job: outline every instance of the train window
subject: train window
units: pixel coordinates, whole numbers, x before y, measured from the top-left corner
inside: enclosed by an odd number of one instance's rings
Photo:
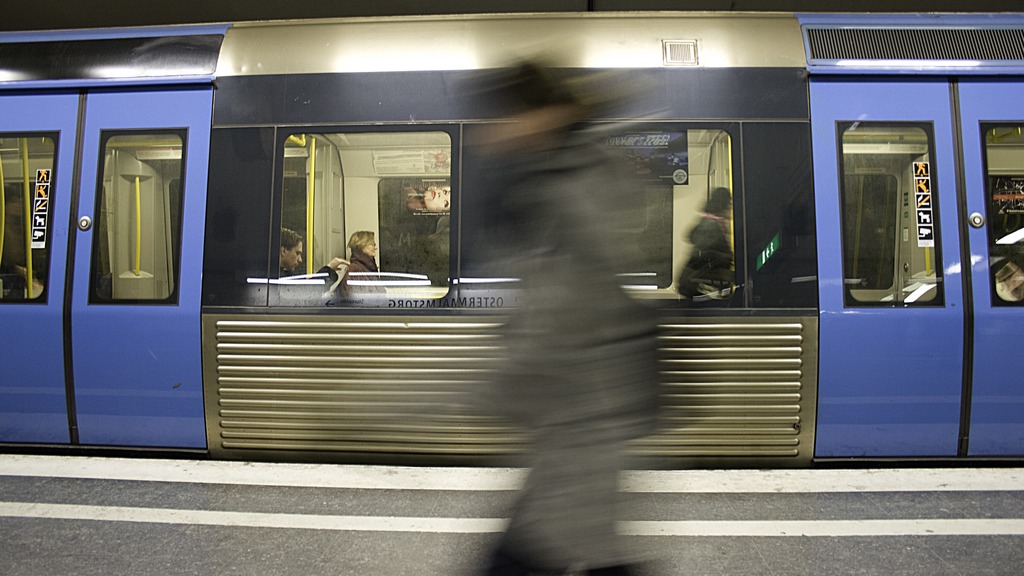
[[[1024,123],[1010,124],[987,124],[982,126],[985,151],[986,182],[988,199],[987,208],[992,299],[993,305],[1008,306],[1024,306],[1024,137],[1022,133]]]
[[[445,297],[450,286],[451,136],[441,131],[392,132],[301,133],[288,135],[284,144],[279,267],[274,302],[284,305],[386,306],[391,301],[420,301]]]
[[[663,124],[616,132],[607,138],[608,148],[626,160],[640,194],[641,201],[632,203],[618,213],[620,233],[625,241],[638,247],[641,256],[623,276],[624,286],[636,297],[676,298],[680,295],[694,303],[729,299],[735,292],[736,281],[733,206],[733,166],[732,138],[727,130]]]
[[[602,134],[603,144],[612,157],[621,160],[630,179],[621,183],[629,189],[620,191],[613,206],[603,207],[611,229],[630,255],[620,273],[622,286],[634,298],[677,300],[681,297],[691,304],[708,305],[732,300],[736,293],[735,228],[732,210],[735,151],[732,134],[738,133],[739,124],[703,124],[659,123],[594,125],[592,134]],[[501,228],[499,202],[490,192],[504,187],[502,171],[488,169],[494,163],[485,150],[470,146],[464,168],[465,189],[476,192],[462,198],[463,234],[461,269],[464,285],[473,280],[473,290],[483,290],[481,279],[494,278],[488,290],[499,295],[514,281],[514,267],[502,262],[505,247],[504,236],[513,233]],[[466,141],[486,140],[487,125],[469,125],[464,128]],[[513,300],[507,295],[503,295],[506,306]]]
[[[161,132],[101,133],[101,175],[98,187],[90,282],[90,303],[171,303],[176,301],[183,193],[181,186],[184,168],[182,153],[185,138],[184,131]]]
[[[942,305],[943,300],[939,252],[936,180],[932,172],[932,142],[930,126],[919,124],[891,124],[852,122],[838,125],[841,143],[841,194],[844,294],[846,306]]]
[[[722,130],[687,130],[687,158],[688,176],[681,186],[674,174],[673,199],[674,224],[683,231],[682,244],[673,241],[674,264],[683,266],[675,276],[675,286],[677,293],[695,303],[729,299],[735,294],[736,284],[733,199],[732,140],[729,134]]]
[[[49,241],[52,209],[50,205],[55,163],[55,135],[37,135],[0,135],[0,302],[45,302],[48,270]]]

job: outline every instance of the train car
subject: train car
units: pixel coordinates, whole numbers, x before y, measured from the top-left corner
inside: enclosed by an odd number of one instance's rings
[[[623,279],[624,288],[660,311],[661,430],[634,447],[663,466],[796,467],[846,459],[983,460],[1024,458],[1024,383],[1014,370],[1014,345],[1024,337],[1024,110],[1024,15],[914,15],[589,13],[355,19],[13,34],[0,35],[0,241],[0,351],[0,443],[11,449],[100,448],[179,452],[226,459],[417,463],[489,463],[519,450],[523,437],[473,403],[502,353],[501,325],[519,299],[515,279],[493,271],[486,247],[496,239],[487,173],[474,142],[504,117],[471,87],[517,59],[542,55],[564,79],[611,101],[586,124],[636,177],[619,230],[644,251]],[[726,273],[713,278],[685,273],[696,252],[691,233],[720,189],[733,208],[718,216],[734,256]],[[375,243],[378,272],[332,270],[355,241]]]

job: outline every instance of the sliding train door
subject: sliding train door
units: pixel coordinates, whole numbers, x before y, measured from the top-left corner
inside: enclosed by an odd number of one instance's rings
[[[59,93],[46,95],[0,95],[0,360],[0,442],[68,443],[69,437],[63,338],[65,268],[78,100],[77,93]]]
[[[0,443],[81,444],[85,445],[205,448],[205,426],[202,395],[199,305],[212,92],[212,87],[160,88],[0,94],[0,356]]]
[[[961,425],[965,324],[950,86],[943,78],[932,81],[865,81],[825,78],[813,79],[810,86],[819,264],[820,348],[816,457],[947,457],[957,455]]]
[[[205,448],[205,426],[202,395],[200,330],[200,292],[212,100],[211,86],[146,90],[97,91],[86,95],[80,189],[74,221],[77,228],[72,261],[70,337],[73,367],[73,405],[80,444],[191,448]]]
[[[1024,381],[1018,373],[1021,344],[1024,340],[1024,133],[1024,82],[966,79],[958,84],[964,155],[964,173],[970,256],[970,276],[973,298],[973,338],[971,349],[973,367],[969,384],[970,407],[964,414],[970,424],[966,440],[967,454],[971,456],[1024,456]]]

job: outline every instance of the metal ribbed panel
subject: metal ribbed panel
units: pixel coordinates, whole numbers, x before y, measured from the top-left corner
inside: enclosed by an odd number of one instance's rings
[[[807,37],[811,64],[817,61],[861,60],[922,60],[955,61],[960,60],[987,63],[997,63],[1001,61],[1019,62],[1024,60],[1024,28],[899,28],[807,28]]]
[[[508,449],[510,431],[475,413],[470,406],[472,387],[481,385],[501,350],[497,332],[500,323],[493,319],[450,322],[425,319],[343,320],[333,317],[249,321],[234,318],[204,321],[216,349],[207,348],[215,373],[208,372],[207,410],[211,429],[211,449],[340,452],[493,453],[495,444]]]
[[[738,457],[809,461],[812,454],[817,346],[813,319],[784,319],[755,322],[747,319],[716,322],[702,322],[696,319],[683,323],[662,326],[661,347],[663,366],[664,403],[663,432],[640,447],[646,453],[727,458]]]
[[[307,454],[321,460],[333,453],[444,455],[494,455],[515,452],[524,446],[520,435],[475,407],[473,401],[501,354],[500,317],[384,318],[204,316],[204,374],[209,446],[215,457],[270,458]],[[653,456],[709,458],[713,461],[738,459],[763,465],[777,462],[808,463],[813,445],[814,384],[817,351],[813,318],[781,319],[743,318],[726,321],[689,319],[662,326],[661,340],[664,383],[663,432],[637,443],[636,452]]]

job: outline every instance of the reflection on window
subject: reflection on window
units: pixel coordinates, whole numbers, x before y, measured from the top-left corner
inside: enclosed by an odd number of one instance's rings
[[[983,125],[985,147],[989,248],[993,295],[992,300],[994,305],[1024,305],[1024,137],[1022,133],[1023,124]]]
[[[90,302],[169,302],[175,299],[180,244],[182,195],[181,185],[184,167],[182,156],[184,137],[180,133],[103,134],[102,173],[97,196],[96,225],[94,230]]]
[[[635,130],[617,131],[605,141],[612,153],[624,159],[634,181],[633,189],[641,190],[639,198],[623,197],[619,212],[619,236],[635,247],[640,258],[622,278],[623,285],[638,297],[682,297],[694,303],[730,298],[735,292],[734,227],[732,212],[732,147],[730,135],[721,129],[701,129],[670,124],[662,124]]]
[[[278,303],[295,305],[387,305],[389,299],[434,299],[446,296],[450,284],[451,140],[446,132],[380,132],[293,134],[285,141],[278,278],[270,281],[277,286]]]
[[[53,136],[27,135],[2,135],[0,139],[0,302],[45,302],[52,207],[50,203],[53,189],[55,141]]]
[[[942,304],[941,272],[938,268],[938,218],[936,180],[932,172],[929,134],[924,126],[848,123],[839,126],[842,137],[842,185],[841,194],[843,261],[846,306]]]

